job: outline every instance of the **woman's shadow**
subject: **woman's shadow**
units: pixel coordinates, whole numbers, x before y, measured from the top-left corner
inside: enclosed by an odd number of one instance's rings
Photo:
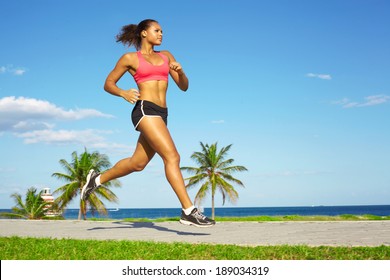
[[[159,231],[175,233],[175,234],[185,236],[203,236],[210,235],[210,233],[202,233],[188,232],[180,231],[157,225],[155,223],[151,222],[112,222],[116,226],[99,227],[95,227],[87,230],[90,231],[98,230],[117,229],[144,228],[157,230]]]

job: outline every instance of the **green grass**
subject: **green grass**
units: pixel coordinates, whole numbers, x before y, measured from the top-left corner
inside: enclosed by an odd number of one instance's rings
[[[252,247],[229,245],[218,245],[175,243],[165,243],[133,241],[107,241],[85,240],[38,238],[0,237],[0,260],[7,260],[120,260],[260,260],[374,260],[390,260],[390,246],[368,247],[339,247],[321,246],[317,247],[303,246],[262,246]]]

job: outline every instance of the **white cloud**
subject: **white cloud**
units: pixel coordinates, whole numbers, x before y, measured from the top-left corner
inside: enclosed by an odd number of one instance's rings
[[[79,130],[58,130],[45,129],[41,130],[30,131],[21,133],[15,133],[16,136],[23,139],[25,144],[30,144],[43,143],[53,145],[77,145],[84,146],[89,148],[93,148],[110,152],[110,153],[119,154],[129,153],[134,151],[134,147],[126,145],[115,143],[110,143],[105,139],[104,135],[111,134],[112,131],[97,130],[93,129]]]
[[[122,156],[125,154],[130,154],[134,152],[135,148],[136,147],[132,146],[117,143],[113,143],[105,141],[99,141],[101,142],[91,143],[88,146],[110,154],[113,155]]]
[[[15,168],[5,167],[0,167],[0,173],[6,173],[15,172],[16,169]]]
[[[105,114],[94,109],[84,109],[66,110],[47,101],[30,98],[9,96],[0,99],[0,133],[5,132],[12,132],[14,136],[23,139],[24,144],[31,144],[42,143],[52,145],[78,145],[105,151],[112,154],[128,154],[134,151],[134,147],[110,142],[104,137],[113,131],[105,130],[89,129],[79,130],[54,129],[59,121],[76,121],[87,118],[94,118],[99,117],[112,118],[112,115]]]
[[[334,104],[342,106],[344,108],[350,108],[363,107],[374,106],[386,103],[390,100],[390,96],[386,95],[371,95],[373,96],[368,96],[364,98],[364,101],[360,102],[352,101],[348,98],[344,98],[338,101],[333,102]]]
[[[307,74],[306,75],[306,76],[312,78],[316,78],[326,80],[330,80],[332,79],[331,75],[327,74],[319,74],[309,73]]]
[[[91,129],[78,131],[76,130],[54,130],[47,129],[43,130],[37,130],[21,133],[16,134],[18,137],[23,138],[25,143],[30,144],[37,143],[60,144],[81,144],[98,143],[102,142],[104,138],[100,135],[110,133]]]
[[[18,68],[19,69],[13,69],[12,73],[15,75],[20,76],[24,74],[27,70],[26,69],[22,69]]]
[[[0,99],[0,131],[24,129],[31,130],[39,128],[48,128],[54,126],[50,122],[57,120],[70,121],[80,120],[86,118],[102,117],[109,118],[114,117],[110,115],[102,113],[94,109],[84,109],[66,110],[55,105],[47,101],[32,98],[8,96]]]
[[[26,68],[22,67],[14,67],[11,65],[7,65],[9,66],[1,66],[0,69],[0,74],[6,73],[10,73],[14,75],[19,76],[23,75],[27,70]]]
[[[36,130],[47,129],[51,129],[55,127],[55,125],[44,122],[25,121],[21,121],[19,122],[13,126],[14,129],[18,131],[27,131]]]
[[[215,120],[210,123],[217,124],[222,124],[226,122],[223,120]]]

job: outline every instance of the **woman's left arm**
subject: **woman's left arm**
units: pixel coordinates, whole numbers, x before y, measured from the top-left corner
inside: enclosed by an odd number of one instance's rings
[[[185,73],[182,68],[181,64],[177,62],[171,53],[167,51],[162,51],[162,53],[166,55],[169,59],[170,75],[177,85],[182,91],[186,91],[188,89],[189,85],[189,81]]]

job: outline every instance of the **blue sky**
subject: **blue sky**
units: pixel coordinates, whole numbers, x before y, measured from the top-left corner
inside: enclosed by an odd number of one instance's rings
[[[245,183],[245,188],[236,187],[240,195],[237,207],[390,204],[390,28],[390,2],[385,0],[359,1],[250,0],[234,1],[164,1],[98,1],[48,0],[26,1],[1,1],[0,8],[1,53],[0,57],[0,209],[14,206],[10,194],[17,192],[23,194],[30,186],[57,188],[64,183],[51,177],[51,173],[63,171],[58,163],[61,158],[70,161],[72,151],[95,150],[108,155],[112,164],[120,159],[131,155],[138,136],[129,120],[132,105],[103,91],[104,80],[122,54],[134,50],[115,43],[115,36],[123,25],[151,18],[158,20],[164,31],[163,45],[158,49],[168,49],[183,66],[190,80],[190,89],[183,94],[171,80],[168,95],[169,127],[181,156],[183,166],[195,166],[189,156],[200,148],[199,142],[210,143],[218,142],[219,148],[233,143],[229,156],[235,159],[235,164],[247,167],[249,171],[235,176]],[[156,157],[144,171],[121,179],[123,187],[114,191],[120,199],[119,204],[107,206],[127,208],[180,207],[179,202],[165,179],[161,159]],[[126,74],[118,85],[124,88],[134,88],[135,84],[131,76]],[[221,198],[217,197],[217,206],[222,206]],[[192,199],[196,191],[189,191]],[[210,198],[204,206],[211,206]]]

